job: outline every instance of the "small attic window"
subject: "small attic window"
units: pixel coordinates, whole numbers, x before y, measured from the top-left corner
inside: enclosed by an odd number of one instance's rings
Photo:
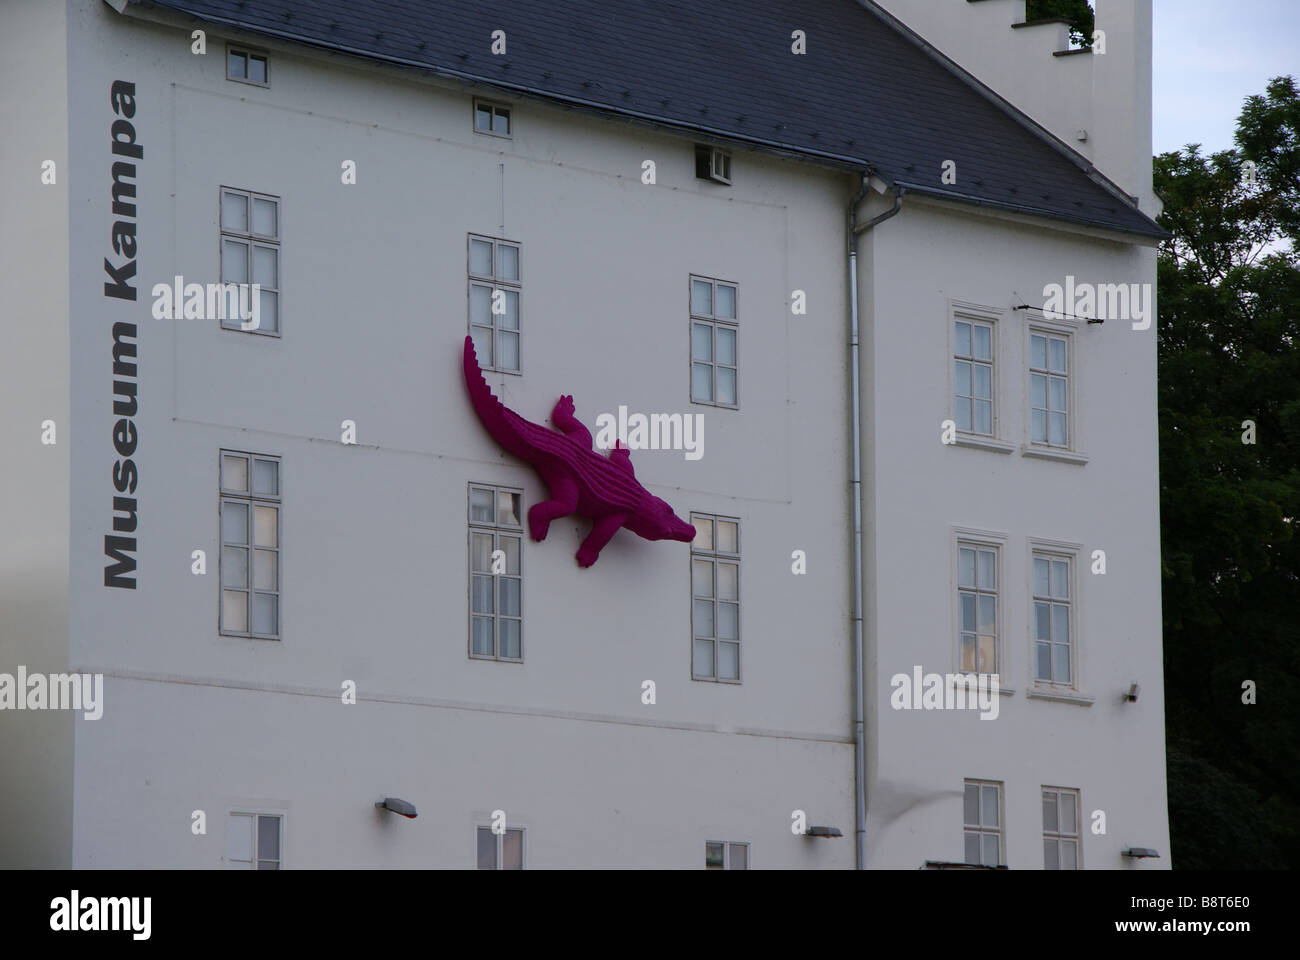
[[[511,138],[511,109],[507,106],[482,100],[475,98],[474,103],[474,126],[475,132],[506,138]]]
[[[726,185],[732,184],[731,173],[731,153],[720,148],[703,145],[696,145],[696,177]]]
[[[227,48],[227,79],[262,86],[269,86],[269,71],[268,58],[266,54],[232,46]]]

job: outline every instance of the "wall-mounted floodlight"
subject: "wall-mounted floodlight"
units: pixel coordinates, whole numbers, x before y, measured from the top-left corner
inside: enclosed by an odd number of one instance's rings
[[[1159,858],[1159,853],[1155,850],[1151,848],[1137,847],[1133,847],[1122,850],[1122,856],[1133,858]]]
[[[1137,702],[1140,692],[1140,686],[1137,682],[1133,682],[1124,697],[1125,702]]]
[[[401,799],[390,797],[375,803],[376,808],[384,809],[399,815],[412,819],[416,818],[417,812],[415,806]]]
[[[842,837],[843,835],[839,828],[824,826],[809,826],[805,832],[805,836],[823,838],[829,838]]]

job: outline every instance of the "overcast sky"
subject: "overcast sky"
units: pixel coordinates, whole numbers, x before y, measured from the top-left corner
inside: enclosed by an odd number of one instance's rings
[[[1176,150],[1188,143],[1201,143],[1206,154],[1232,147],[1236,121],[1246,96],[1263,93],[1268,79],[1288,73],[1300,80],[1300,0],[1154,0],[1154,153]]]

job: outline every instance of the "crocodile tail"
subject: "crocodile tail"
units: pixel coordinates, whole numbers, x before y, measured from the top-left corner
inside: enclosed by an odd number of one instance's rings
[[[464,342],[463,363],[465,383],[473,406],[480,420],[491,436],[505,449],[524,459],[529,459],[538,452],[534,444],[529,442],[529,434],[538,428],[506,408],[492,392],[479,366],[471,337],[467,335]]]

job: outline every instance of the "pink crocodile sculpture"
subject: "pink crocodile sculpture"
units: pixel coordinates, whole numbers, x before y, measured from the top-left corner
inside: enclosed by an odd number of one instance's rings
[[[628,450],[617,445],[607,457],[594,451],[590,432],[575,417],[572,396],[560,396],[550,417],[561,433],[528,421],[504,406],[492,392],[478,364],[471,337],[466,336],[463,355],[464,376],[473,407],[490,435],[505,449],[531,464],[549,488],[550,499],[531,506],[528,515],[530,537],[537,541],[545,540],[551,521],[577,513],[591,519],[594,525],[575,556],[581,567],[590,567],[621,526],[646,539],[691,542],[695,535],[694,527],[677,517],[669,503],[651,494],[636,481]]]

